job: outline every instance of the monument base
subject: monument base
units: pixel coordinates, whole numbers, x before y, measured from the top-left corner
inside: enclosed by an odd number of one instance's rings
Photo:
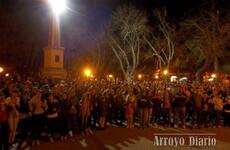
[[[61,79],[65,79],[67,76],[67,71],[65,69],[59,68],[44,68],[42,71],[42,76],[45,78],[50,78]]]
[[[44,66],[42,72],[42,77],[48,78],[65,79],[67,76],[67,72],[64,68],[64,48],[62,47],[48,47],[44,48]]]

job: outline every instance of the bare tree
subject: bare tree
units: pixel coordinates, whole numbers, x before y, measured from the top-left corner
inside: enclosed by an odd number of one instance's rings
[[[166,9],[161,9],[163,10],[159,10],[155,11],[155,15],[158,21],[158,28],[160,32],[160,35],[153,35],[155,34],[151,33],[151,39],[145,39],[146,42],[149,46],[153,53],[153,56],[156,56],[158,61],[159,68],[161,69],[162,67],[162,65],[167,68],[169,68],[175,52],[175,44],[174,39],[175,31],[174,27],[170,26],[166,19],[167,15],[167,13]]]
[[[139,10],[133,6],[124,6],[119,8],[113,13],[111,26],[110,27],[110,32],[109,36],[110,42],[110,46],[112,50],[116,56],[119,62],[122,71],[126,78],[129,84],[132,81],[134,74],[139,64],[140,60],[140,55],[143,42],[143,37],[144,37],[146,32],[147,32],[146,28],[147,20],[145,13],[140,10]]]
[[[103,32],[101,33],[97,36],[96,37],[96,38],[92,36],[90,37],[92,37],[92,41],[94,41],[95,47],[96,48],[92,51],[90,51],[89,56],[91,57],[92,63],[94,67],[95,71],[94,71],[97,76],[98,78],[99,76],[99,78],[103,76],[103,72],[105,68],[108,64],[110,58],[108,59],[109,54],[107,50],[106,40],[104,39],[105,37],[105,33]],[[107,63],[107,64],[105,63],[106,61]]]
[[[218,73],[219,63],[219,59],[227,54],[225,50],[228,43],[230,39],[230,22],[228,21],[224,21],[224,22],[219,19],[219,11],[215,12],[217,13],[208,13],[202,16],[202,15],[192,18],[194,19],[189,19],[185,24],[193,34],[192,38],[190,38],[190,45],[193,45],[192,51],[196,50],[196,55],[199,55],[200,59],[198,60],[202,59],[203,60],[199,68],[196,72],[197,79],[205,70],[213,64],[213,68],[214,72]]]

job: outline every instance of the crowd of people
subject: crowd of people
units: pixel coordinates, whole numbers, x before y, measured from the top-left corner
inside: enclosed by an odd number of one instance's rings
[[[230,126],[230,85],[216,82],[205,83],[191,82],[172,83],[161,81],[141,81],[133,82],[129,84],[122,81],[108,81],[104,80],[96,81],[55,81],[41,80],[37,82],[31,79],[24,82],[15,80],[5,80],[0,82],[0,150],[6,150],[19,140],[21,149],[27,145],[38,146],[43,135],[51,142],[56,141],[55,135],[59,134],[60,140],[66,140],[68,136],[72,136],[78,133],[85,135],[93,134],[93,130],[98,129],[104,130],[109,125],[114,125],[129,128],[137,127],[144,128],[159,125],[175,128],[187,128],[226,127]]]

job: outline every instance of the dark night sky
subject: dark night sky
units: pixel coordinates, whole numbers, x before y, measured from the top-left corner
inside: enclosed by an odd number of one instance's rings
[[[63,30],[69,30],[74,28],[69,26],[76,24],[76,28],[78,28],[78,35],[83,34],[80,39],[86,38],[87,43],[87,38],[86,33],[89,35],[94,35],[95,32],[99,32],[108,22],[110,18],[112,12],[118,7],[123,4],[133,4],[149,12],[153,12],[153,9],[159,7],[165,7],[168,9],[168,13],[170,17],[177,21],[186,17],[193,13],[195,13],[201,9],[206,8],[211,6],[211,0],[73,0],[69,1],[72,5],[70,6],[71,10],[77,11],[75,13],[69,10],[68,14],[64,14],[62,19],[67,21],[63,21]],[[229,4],[230,0],[215,0],[217,5],[227,6]],[[66,33],[68,34],[71,32],[67,31]]]
[[[79,37],[84,38],[81,34],[87,34],[89,35],[99,31],[106,25],[110,18],[111,12],[116,9],[120,5],[125,3],[134,4],[138,6],[149,11],[150,11],[157,7],[166,6],[169,12],[169,15],[173,18],[179,18],[183,16],[189,15],[190,13],[194,12],[198,9],[209,5],[211,0],[68,0],[68,4],[70,9],[66,13],[62,15],[62,26],[63,34],[69,33],[73,30],[77,30]],[[48,32],[46,27],[48,12],[49,10],[45,1],[46,0],[1,0],[3,8],[8,8],[10,13],[15,13],[15,17],[23,17],[19,15],[16,15],[18,11],[26,11],[31,14],[29,19],[40,20],[41,27],[40,29],[44,32]],[[230,0],[214,0],[219,3],[226,5]],[[19,20],[23,21],[24,18]]]

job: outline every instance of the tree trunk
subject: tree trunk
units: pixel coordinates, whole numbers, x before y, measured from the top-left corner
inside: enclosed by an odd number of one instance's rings
[[[127,79],[128,84],[131,84],[133,80],[133,73],[127,72],[125,76],[126,76],[126,81]]]
[[[199,71],[196,72],[196,79],[197,81],[201,81],[202,80],[201,76],[204,71],[210,64],[210,60],[205,60],[205,62],[201,68],[197,70]]]
[[[219,72],[219,61],[217,56],[215,56],[214,65],[214,71],[217,75]]]

